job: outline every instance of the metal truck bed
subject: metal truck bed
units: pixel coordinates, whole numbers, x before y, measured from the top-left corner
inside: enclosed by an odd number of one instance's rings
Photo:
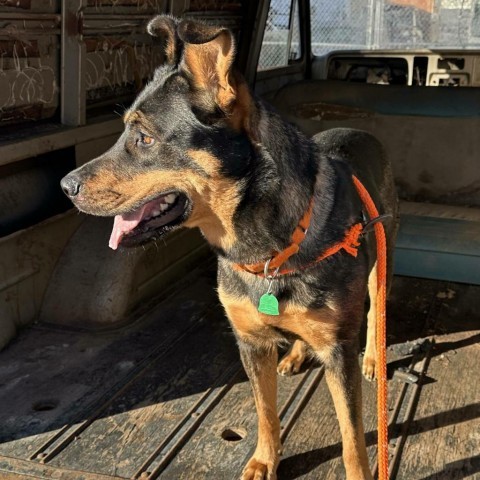
[[[169,297],[154,301],[135,312],[135,322],[121,329],[94,333],[39,323],[26,330],[0,354],[0,478],[4,480],[42,478],[68,480],[159,479],[236,479],[254,447],[256,438],[256,417],[252,393],[242,368],[232,332],[216,296],[214,267],[210,263],[194,271]],[[389,386],[392,479],[413,480],[480,478],[480,394],[479,385],[480,338],[479,287],[396,276],[389,306]],[[296,377],[279,377],[279,403],[284,449],[278,473],[280,479],[344,479],[339,429],[320,365],[311,361]],[[366,437],[371,464],[375,469],[376,449],[375,385],[364,381],[364,410]]]

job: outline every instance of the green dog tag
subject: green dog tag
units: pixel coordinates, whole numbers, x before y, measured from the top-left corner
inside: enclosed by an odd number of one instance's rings
[[[258,308],[259,312],[264,314],[278,316],[279,314],[279,306],[277,298],[273,294],[269,293],[266,293],[260,297]]]

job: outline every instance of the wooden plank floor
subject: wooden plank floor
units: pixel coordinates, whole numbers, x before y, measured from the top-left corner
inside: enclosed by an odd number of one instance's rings
[[[37,478],[71,480],[153,479],[176,480],[204,479],[229,480],[237,478],[256,445],[256,414],[250,389],[240,364],[234,338],[214,292],[215,276],[212,267],[197,271],[174,295],[135,316],[135,323],[120,330],[94,334],[78,330],[63,330],[47,325],[37,325],[23,332],[0,356],[0,479],[11,480]],[[480,367],[480,287],[400,277],[395,278],[389,307],[389,389],[392,479],[417,480],[480,478]],[[284,448],[278,479],[344,479],[339,430],[321,365],[309,364],[296,377],[279,377],[279,402]],[[371,465],[375,470],[376,454],[375,385],[363,382],[366,437]],[[417,375],[418,383],[405,383],[405,371]]]

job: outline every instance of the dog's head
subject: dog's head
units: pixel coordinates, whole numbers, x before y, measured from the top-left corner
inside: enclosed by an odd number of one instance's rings
[[[99,216],[116,216],[109,246],[113,248],[142,244],[180,226],[199,226],[212,244],[225,248],[235,241],[233,216],[239,202],[242,180],[246,178],[251,160],[254,137],[252,125],[254,117],[254,105],[244,79],[232,69],[235,52],[235,43],[232,33],[227,29],[186,20],[180,21],[168,16],[158,16],[148,24],[149,34],[166,37],[166,63],[158,68],[153,79],[140,94],[124,116],[125,130],[113,147],[104,154],[67,175],[61,182],[64,191],[81,211]]]

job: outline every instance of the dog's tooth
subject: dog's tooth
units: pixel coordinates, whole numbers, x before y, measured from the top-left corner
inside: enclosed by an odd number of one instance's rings
[[[172,193],[170,194],[169,194],[164,198],[167,203],[171,204],[176,200],[177,196],[177,195]]]
[[[169,207],[169,205],[164,203],[161,203],[160,206],[160,208],[162,212],[168,209]]]
[[[152,216],[155,217],[159,215],[160,215],[161,211],[159,210],[155,210],[152,212]]]

